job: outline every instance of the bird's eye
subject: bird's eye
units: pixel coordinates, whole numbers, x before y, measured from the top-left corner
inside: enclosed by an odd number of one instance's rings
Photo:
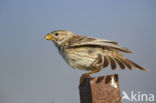
[[[55,32],[55,36],[58,36],[60,34],[56,33]]]

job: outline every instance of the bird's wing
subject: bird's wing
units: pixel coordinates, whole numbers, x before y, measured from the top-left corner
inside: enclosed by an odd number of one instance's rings
[[[121,69],[125,69],[125,67],[126,67],[131,70],[133,68],[142,70],[147,71],[149,70],[143,67],[128,59],[124,56],[122,54],[121,55],[119,51],[113,50],[107,50],[107,49],[103,51],[103,62],[104,60],[103,64],[103,68],[107,67],[109,64],[113,70],[115,70],[117,66],[117,63]]]
[[[107,67],[109,64],[113,70],[115,70],[117,66],[117,63],[121,69],[125,69],[126,67],[131,70],[133,68],[142,70],[147,71],[149,70],[145,68],[140,66],[134,62],[128,59],[120,53],[120,51],[128,53],[132,52],[131,51],[125,48],[119,46],[118,43],[112,41],[106,40],[97,39],[89,37],[83,36],[75,36],[71,38],[68,41],[68,47],[70,48],[85,47],[85,46],[98,47],[104,48],[103,51],[102,57],[100,56],[97,57],[97,60],[94,61],[96,62],[92,64],[99,64],[101,60],[102,62],[103,68]]]
[[[109,49],[113,49],[128,53],[131,53],[131,51],[118,45],[118,43],[113,41],[105,40],[94,38],[89,37],[85,36],[81,36],[75,35],[77,36],[74,36],[68,40],[68,47],[76,47],[89,46],[100,47]]]

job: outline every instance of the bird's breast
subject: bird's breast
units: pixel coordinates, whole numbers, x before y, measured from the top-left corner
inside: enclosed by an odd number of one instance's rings
[[[88,70],[90,65],[95,61],[98,56],[99,52],[100,52],[102,51],[98,48],[82,47],[80,48],[71,48],[62,50],[61,55],[62,53],[62,55],[65,60],[71,67],[80,69],[84,70]]]

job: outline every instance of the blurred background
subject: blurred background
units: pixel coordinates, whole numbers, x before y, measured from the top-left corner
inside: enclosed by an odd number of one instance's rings
[[[119,69],[113,71],[109,68],[105,69],[100,72],[93,75],[94,76],[98,76],[116,73],[119,73],[119,78],[121,93],[125,90],[128,94],[132,91],[144,93],[153,93],[156,97],[156,63],[156,23],[156,0],[91,0],[44,0],[0,0],[0,103],[72,103],[80,103],[79,96],[79,91],[78,87],[79,83],[79,79],[82,74],[87,72],[84,71],[73,69],[67,65],[60,55],[55,47],[51,42],[44,39],[44,35],[54,30],[64,29],[69,30],[77,34],[85,35],[105,39],[116,41],[122,46],[128,48],[133,51],[132,54],[123,54],[126,56],[141,65],[149,69],[151,72],[145,72],[138,70],[129,71],[128,69],[124,71]]]

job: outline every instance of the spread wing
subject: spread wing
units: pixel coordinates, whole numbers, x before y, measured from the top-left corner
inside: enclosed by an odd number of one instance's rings
[[[70,48],[74,48],[87,46],[98,47],[104,48],[102,59],[100,58],[96,58],[98,59],[94,61],[96,62],[92,64],[97,64],[97,61],[101,61],[103,62],[102,65],[103,63],[103,68],[107,67],[109,64],[113,70],[115,70],[117,66],[117,63],[121,69],[125,69],[125,67],[126,67],[131,70],[132,68],[141,69],[139,70],[149,71],[145,68],[140,66],[132,61],[128,59],[119,52],[120,51],[128,53],[131,53],[131,51],[125,48],[119,46],[117,42],[107,40],[97,39],[89,37],[83,36],[75,36],[71,38],[68,41],[68,47]]]
[[[72,48],[71,47],[75,48],[73,47],[77,48],[75,47],[89,46],[100,47],[109,49],[113,49],[128,53],[131,53],[131,51],[118,45],[118,43],[113,41],[99,39],[95,38],[97,39],[85,36],[81,36],[75,35],[77,36],[74,36],[68,40],[68,44],[69,42],[68,47]]]
[[[104,60],[102,61],[104,61],[103,64],[103,68],[107,67],[109,64],[113,70],[115,70],[117,66],[117,63],[121,69],[125,69],[125,67],[126,67],[131,70],[133,68],[142,70],[146,71],[150,71],[149,70],[143,67],[128,59],[117,51],[104,50],[103,55]]]

